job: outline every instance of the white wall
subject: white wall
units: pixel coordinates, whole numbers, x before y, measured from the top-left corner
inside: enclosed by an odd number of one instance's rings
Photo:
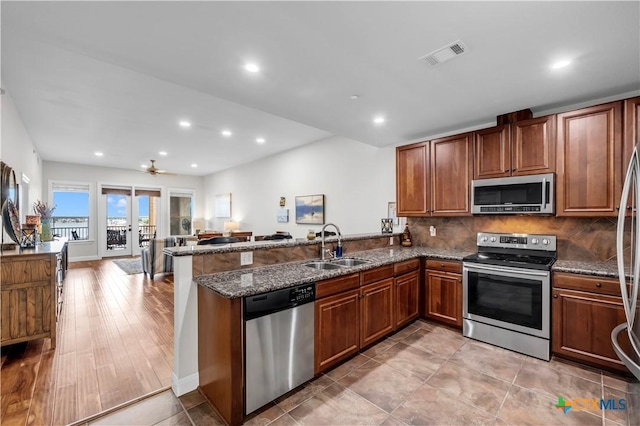
[[[34,200],[42,198],[42,163],[31,139],[17,111],[9,92],[7,92],[0,97],[1,101],[1,121],[0,158],[8,165],[14,169],[18,183],[21,184],[22,173],[30,179],[28,200],[30,200],[29,206],[21,206],[21,215],[24,219],[25,210],[29,210]],[[26,200],[21,200],[21,203]]]
[[[205,201],[202,197],[204,177],[177,175],[179,176],[152,176],[141,171],[81,165],[75,164],[45,161],[43,165],[43,175],[44,197],[50,205],[53,205],[48,189],[50,180],[61,181],[83,182],[92,184],[92,203],[90,215],[97,220],[90,221],[89,233],[93,236],[100,235],[97,228],[99,224],[98,217],[99,210],[97,204],[103,201],[102,197],[99,193],[100,185],[123,185],[141,188],[161,188],[163,201],[161,208],[160,228],[164,230],[159,235],[168,235],[168,196],[169,190],[184,189],[195,191],[195,208],[194,217],[203,217]],[[70,241],[69,255],[72,260],[98,259],[101,255],[96,238],[92,238],[88,241]]]
[[[33,201],[41,197],[42,191],[42,166],[40,158],[16,108],[9,92],[5,92],[0,98],[0,159],[13,168],[17,181],[20,186],[19,206],[21,223],[24,223],[25,214],[29,213]],[[3,242],[13,242],[6,233],[0,218],[1,238]],[[23,192],[25,187],[22,183],[23,173],[29,180],[28,191]]]
[[[341,137],[332,137],[327,139],[248,164],[207,176],[204,185],[206,189],[206,220],[208,229],[222,230],[225,219],[215,217],[215,194],[232,193],[232,218],[240,222],[240,230],[253,231],[254,235],[272,234],[277,230],[287,231],[297,238],[305,237],[309,229],[320,230],[322,225],[299,225],[295,223],[295,196],[318,194],[325,194],[325,221],[338,224],[343,234],[380,232],[380,219],[387,216],[388,203],[395,200],[395,147],[378,148]],[[286,197],[286,206],[289,210],[289,223],[277,223],[276,216],[281,195]]]

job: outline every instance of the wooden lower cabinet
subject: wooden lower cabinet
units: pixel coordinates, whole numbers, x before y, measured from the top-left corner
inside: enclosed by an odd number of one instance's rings
[[[623,304],[617,280],[571,274],[555,273],[553,277],[552,306],[552,351],[556,355],[617,372],[629,373],[614,352],[611,340],[611,331],[618,325],[626,321]],[[620,333],[620,343],[626,353],[633,353],[626,333]]]
[[[320,299],[315,301],[315,370],[316,374],[332,366],[358,352],[359,348],[360,300],[360,288]]]
[[[2,345],[17,343],[39,338],[50,337],[52,349],[56,347],[56,326],[57,296],[55,279],[56,263],[55,254],[43,254],[39,255],[2,256],[1,275],[0,307],[1,317],[1,341]]]
[[[360,346],[364,347],[392,332],[395,328],[394,303],[394,278],[389,278],[382,281],[361,287],[360,304],[361,313],[360,338]]]
[[[450,325],[462,328],[462,274],[450,271],[460,271],[461,267],[459,262],[440,261],[434,261],[428,260],[425,273],[424,310],[425,317]]]
[[[399,328],[419,317],[419,271],[416,270],[409,273],[401,275],[395,278],[395,328]]]

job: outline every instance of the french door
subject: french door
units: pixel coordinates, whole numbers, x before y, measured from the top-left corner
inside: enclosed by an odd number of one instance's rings
[[[129,256],[140,254],[141,248],[148,245],[151,240],[159,235],[159,213],[161,190],[152,188],[138,188],[123,186],[109,186],[103,185],[101,189],[100,213],[101,219],[101,250],[102,257]]]
[[[104,219],[104,225],[101,233],[102,257],[127,256],[131,256],[133,247],[132,240],[134,233],[132,218],[132,187],[108,187],[102,186],[101,207]]]

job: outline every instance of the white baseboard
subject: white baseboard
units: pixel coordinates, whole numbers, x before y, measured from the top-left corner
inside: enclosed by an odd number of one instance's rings
[[[71,257],[69,258],[69,262],[85,261],[100,260],[101,258],[97,256],[80,256],[76,257]]]
[[[181,379],[178,379],[176,375],[172,372],[172,389],[173,393],[177,396],[181,396],[187,393],[197,389],[199,382],[199,373],[197,372]]]

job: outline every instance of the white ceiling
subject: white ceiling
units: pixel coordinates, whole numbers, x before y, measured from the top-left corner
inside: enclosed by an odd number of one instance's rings
[[[160,168],[183,174],[205,175],[335,135],[339,135],[376,146],[390,145],[493,121],[497,115],[526,108],[538,111],[640,89],[640,2],[96,2],[1,2],[2,85],[10,94],[43,160],[136,169],[153,157]],[[465,54],[433,68],[417,59],[458,39],[469,47]],[[573,60],[570,66],[553,72],[548,65],[564,57]],[[241,68],[248,60],[258,63],[263,71],[253,75]],[[194,124],[188,131],[177,126],[179,120],[189,119]],[[382,126],[371,123],[377,113],[388,119]],[[222,137],[220,131],[227,128],[235,132],[231,138]],[[265,137],[266,144],[255,144],[256,137]],[[94,151],[104,151],[104,157],[94,157]],[[159,150],[170,154],[159,159]]]

